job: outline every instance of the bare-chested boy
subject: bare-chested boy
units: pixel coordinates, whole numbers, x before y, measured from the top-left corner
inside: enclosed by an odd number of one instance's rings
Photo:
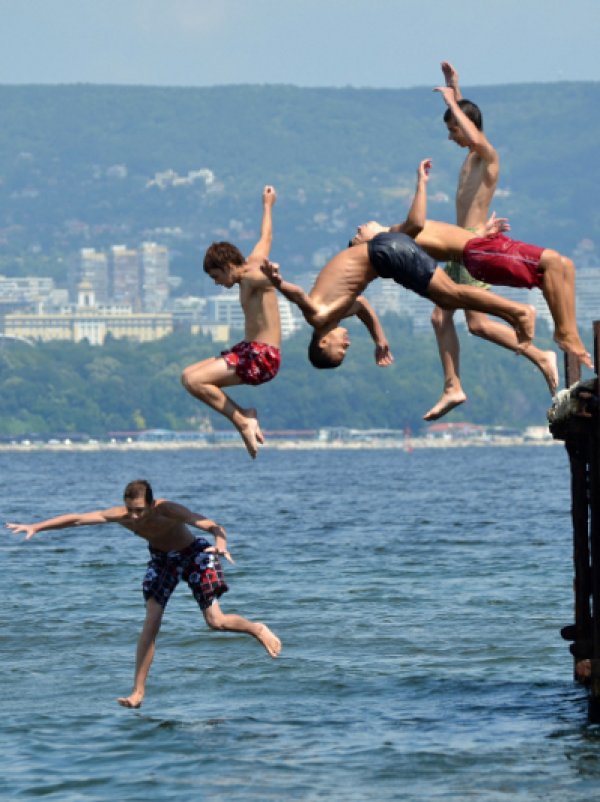
[[[451,224],[426,219],[428,169],[422,167],[430,161],[426,159],[421,165],[415,198],[408,218],[404,223],[387,228],[374,221],[359,226],[352,242],[359,245],[392,233],[409,234],[421,248],[434,259],[441,261],[453,260],[462,262],[474,277],[491,284],[527,288],[540,287],[546,300],[554,322],[554,339],[563,351],[574,354],[583,365],[593,369],[592,360],[579,335],[575,313],[575,269],[573,261],[553,250],[510,239],[501,233],[506,227],[506,220],[491,218],[493,225],[484,236],[477,236],[465,229]],[[518,337],[520,352],[527,345]]]
[[[238,283],[240,290],[240,301],[245,317],[245,331],[244,340],[221,354],[186,367],[182,374],[182,384],[192,395],[229,419],[238,430],[251,457],[256,458],[258,447],[264,440],[255,408],[241,408],[220,388],[243,384],[258,385],[269,381],[276,376],[280,365],[281,326],[277,296],[273,288],[260,269],[262,262],[269,257],[272,241],[272,208],[277,196],[274,187],[266,186],[263,191],[263,214],[260,238],[247,260],[236,246],[226,242],[212,243],[204,257],[204,270],[218,285],[230,288]]]
[[[484,134],[480,109],[472,102],[463,98],[460,90],[458,74],[450,63],[441,62],[446,86],[434,90],[442,95],[447,107],[443,118],[448,130],[448,138],[462,148],[467,148],[468,152],[461,168],[456,196],[456,224],[475,233],[482,229],[488,218],[490,205],[499,177],[499,158],[495,149]],[[467,397],[462,386],[459,373],[460,358],[460,346],[453,319],[454,310],[445,310],[436,306],[432,314],[432,320],[444,373],[444,387],[442,395],[436,404],[423,416],[425,420],[436,420],[465,401]],[[479,312],[465,309],[465,317],[469,332],[516,352],[520,350],[514,333],[511,329]],[[532,344],[521,352],[541,370],[552,395],[556,391],[558,380],[556,354],[552,351],[542,351]],[[459,261],[449,261],[444,269],[455,282],[486,288],[490,286],[475,279]]]
[[[123,707],[140,708],[144,697],[146,681],[155,652],[155,642],[160,628],[165,607],[180,578],[187,582],[203,613],[206,622],[212,629],[244,633],[254,636],[272,657],[277,657],[281,648],[281,642],[265,624],[253,622],[239,615],[223,613],[217,600],[228,589],[218,555],[233,562],[228,550],[225,530],[215,522],[176,503],[163,499],[154,500],[151,485],[145,480],[136,480],[128,484],[124,492],[124,504],[107,509],[90,512],[66,514],[33,524],[6,523],[6,527],[17,533],[25,533],[27,541],[41,531],[102,524],[119,524],[147,541],[151,557],[143,582],[143,592],[146,603],[146,618],[138,641],[133,689],[130,695],[117,700]],[[211,533],[216,540],[212,547],[204,538],[193,535],[188,527]]]
[[[457,284],[448,277],[413,239],[425,222],[425,218],[418,218],[418,211],[425,209],[421,195],[426,194],[422,175],[406,222],[406,233],[384,234],[372,241],[364,241],[337,254],[322,270],[309,294],[281,277],[278,265],[268,262],[262,267],[265,273],[284,296],[297,305],[314,330],[309,350],[309,358],[314,366],[320,368],[334,368],[342,363],[349,345],[346,330],[338,325],[344,317],[361,314],[361,294],[367,285],[377,277],[390,278],[442,307],[451,309],[464,308],[475,309],[499,316],[514,327],[518,341],[525,348],[533,339],[535,324],[535,312],[530,306],[511,302],[485,290]],[[429,170],[428,161],[421,163],[419,170],[423,175]]]

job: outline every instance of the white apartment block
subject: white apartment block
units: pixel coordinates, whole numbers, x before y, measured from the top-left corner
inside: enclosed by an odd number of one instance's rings
[[[160,311],[164,309],[169,297],[169,249],[154,242],[143,242],[141,248],[142,288],[142,306],[145,311]]]

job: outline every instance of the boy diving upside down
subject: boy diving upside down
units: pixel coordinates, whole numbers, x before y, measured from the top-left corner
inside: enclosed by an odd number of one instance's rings
[[[552,250],[508,238],[502,232],[509,228],[506,220],[492,217],[486,233],[479,235],[455,225],[426,219],[427,196],[426,191],[429,169],[423,169],[423,165],[432,164],[426,159],[420,166],[416,195],[406,222],[387,228],[373,220],[359,227],[351,243],[361,245],[394,233],[408,233],[428,255],[439,261],[455,260],[461,262],[473,277],[488,284],[526,288],[540,287],[548,306],[554,323],[554,340],[563,351],[575,354],[581,364],[593,370],[592,360],[579,335],[575,311],[575,268],[572,260]],[[411,213],[420,225],[411,225]]]
[[[479,288],[455,284],[424,250],[415,243],[414,238],[425,224],[423,196],[430,163],[427,159],[420,164],[417,191],[402,231],[381,233],[369,241],[365,238],[361,243],[345,249],[332,258],[321,271],[309,293],[282,278],[278,265],[267,261],[263,265],[262,270],[276,288],[289,300],[297,305],[314,330],[309,349],[309,359],[316,368],[335,368],[342,363],[349,345],[347,332],[339,323],[345,316],[360,315],[363,302],[361,294],[369,283],[377,278],[390,278],[443,308],[452,309],[473,309],[498,316],[513,326],[521,349],[526,347],[533,339],[535,326],[535,312],[531,306],[509,301]]]

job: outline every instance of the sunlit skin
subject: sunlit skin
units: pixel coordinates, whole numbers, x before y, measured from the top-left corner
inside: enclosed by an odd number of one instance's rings
[[[379,277],[371,261],[367,241],[387,229],[374,220],[359,226],[350,247],[336,254],[322,269],[308,295],[302,288],[283,279],[278,263],[264,262],[263,271],[275,287],[289,300],[297,305],[314,332],[309,353],[311,360],[318,367],[338,367],[347,352],[348,346],[341,335],[331,333],[341,329],[339,321],[354,314],[362,320],[367,313],[372,320],[374,313],[370,311],[362,294],[368,284]],[[476,309],[497,315],[511,324],[522,349],[531,343],[535,328],[535,311],[532,307],[511,302],[479,289],[455,284],[439,267],[434,267],[424,294],[433,302],[450,309],[463,308]],[[425,225],[425,184],[432,163],[426,159],[419,164],[417,189],[406,221],[398,229],[415,238]],[[381,329],[374,337],[376,344],[376,362],[384,366],[391,362],[391,355]],[[335,364],[317,364],[316,344],[320,346],[324,342],[328,350],[335,351]],[[411,265],[401,265],[408,272]]]
[[[192,545],[197,538],[188,527],[199,529],[203,534],[210,533],[215,537],[215,544],[204,551],[218,554],[233,563],[228,547],[225,529],[214,521],[196,513],[179,504],[163,499],[147,501],[144,492],[124,500],[123,504],[108,509],[82,513],[70,513],[33,524],[6,523],[5,527],[15,534],[25,534],[25,539],[30,540],[40,532],[75,527],[108,524],[118,524],[147,541],[151,548],[160,552],[180,552]],[[160,629],[164,610],[154,598],[150,597],[146,603],[146,616],[137,646],[133,689],[129,695],[117,699],[118,704],[127,708],[139,708],[144,700],[146,682],[155,653],[155,642]],[[239,615],[223,613],[216,598],[209,607],[202,611],[205,621],[211,629],[244,633],[253,636],[265,649],[271,657],[276,657],[281,649],[281,642],[265,623],[248,620]]]
[[[244,313],[245,322],[244,341],[257,342],[280,348],[281,342],[281,328],[277,294],[261,272],[261,264],[269,255],[272,242],[272,210],[277,198],[275,188],[267,184],[262,192],[263,212],[260,238],[242,265],[228,263],[224,266],[212,267],[206,272],[216,285],[229,289],[237,285],[240,289],[240,303]],[[230,420],[238,431],[250,456],[254,459],[257,455],[259,446],[265,442],[255,408],[242,408],[222,389],[246,383],[222,356],[208,358],[188,366],[182,371],[181,382],[190,394]]]
[[[436,261],[461,260],[466,246],[474,237],[500,233],[508,227],[505,219],[492,216],[480,232],[475,233],[462,227],[426,219],[427,194],[426,190],[431,164],[430,160],[422,161],[418,173],[417,188],[409,214],[403,223],[387,228],[375,221],[360,225],[353,240],[353,244],[363,244],[371,237],[382,231],[402,232],[412,237],[419,246]],[[578,333],[575,311],[575,269],[572,261],[551,249],[543,249],[537,269],[542,273],[541,288],[554,321],[554,340],[562,350],[575,354],[583,365],[593,369],[593,363]],[[551,352],[542,352],[538,349],[531,355],[532,337],[515,329],[516,339],[515,351],[527,355],[541,370],[551,391],[555,391],[558,380],[555,355]],[[469,304],[467,308],[497,314],[489,309]],[[505,320],[514,326],[514,322],[499,314]],[[456,284],[455,286],[468,289],[468,285]],[[448,304],[447,309],[460,308]]]
[[[322,337],[319,342],[323,350],[331,360],[339,365],[343,362],[347,351],[351,344],[348,334],[348,330],[338,326]]]
[[[485,135],[462,110],[459,103],[462,99],[458,74],[452,64],[443,60],[441,67],[446,84],[433,90],[443,98],[450,115],[445,121],[449,141],[468,151],[461,167],[455,199],[456,207],[456,221],[459,226],[473,230],[480,230],[488,218],[490,206],[499,178],[499,159],[498,154]],[[426,421],[436,420],[466,401],[467,397],[460,380],[460,343],[454,324],[454,311],[435,306],[431,317],[444,374],[444,385],[441,397],[423,416]],[[465,309],[465,319],[470,333],[525,356],[542,372],[551,394],[555,394],[558,384],[558,373],[556,356],[553,351],[542,351],[533,344],[521,350],[513,330],[480,312]]]

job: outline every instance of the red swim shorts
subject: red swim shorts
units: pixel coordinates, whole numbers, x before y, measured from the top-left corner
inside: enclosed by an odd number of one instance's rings
[[[245,384],[256,385],[268,382],[276,376],[280,366],[280,349],[274,346],[263,343],[242,341],[229,350],[220,352],[227,364],[235,368],[236,374],[242,379]]]
[[[473,277],[490,284],[525,288],[542,287],[543,273],[539,268],[540,259],[544,248],[524,243],[499,234],[486,237],[477,237],[468,241],[463,252],[463,263]]]

